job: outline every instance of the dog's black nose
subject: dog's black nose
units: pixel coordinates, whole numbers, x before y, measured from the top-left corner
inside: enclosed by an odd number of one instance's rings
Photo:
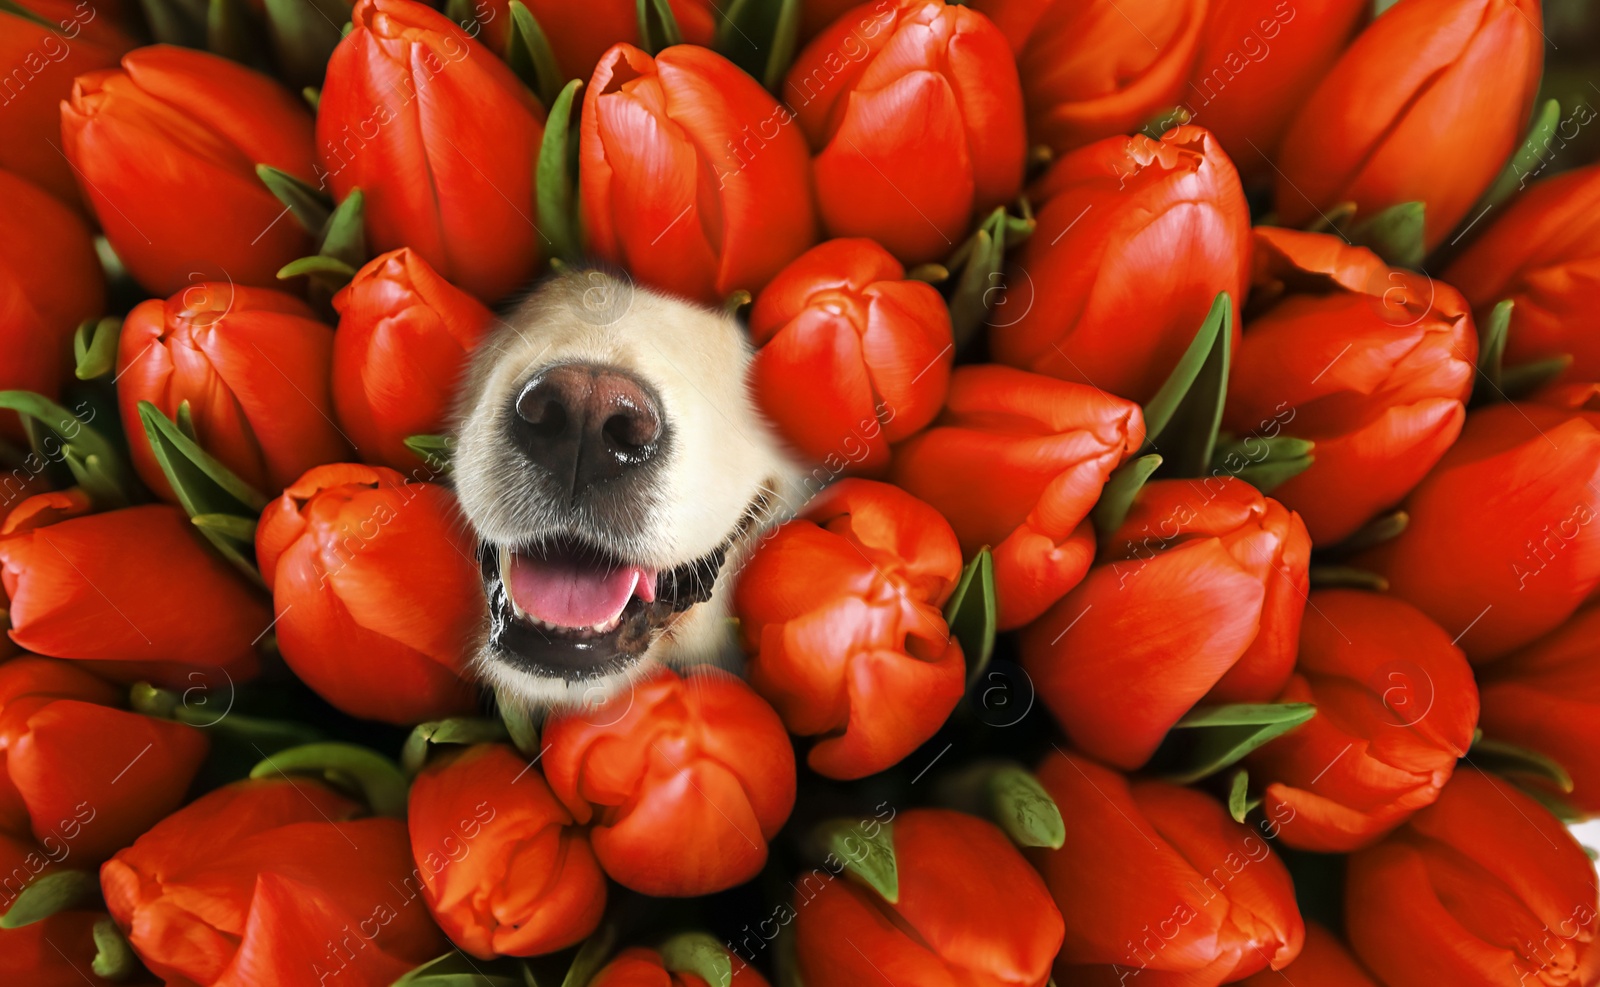
[[[575,496],[587,487],[613,480],[650,461],[658,451],[663,428],[659,404],[646,383],[618,369],[581,364],[566,364],[548,368],[530,379],[517,395],[511,429],[519,445],[532,461],[569,486]]]

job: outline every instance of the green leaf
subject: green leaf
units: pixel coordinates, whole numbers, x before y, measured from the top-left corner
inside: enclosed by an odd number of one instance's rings
[[[1211,465],[1211,476],[1231,475],[1250,483],[1264,494],[1269,494],[1279,485],[1309,468],[1313,461],[1314,442],[1281,435],[1270,437],[1250,436],[1215,449]]]
[[[367,248],[364,229],[364,192],[358,187],[352,189],[331,213],[321,233],[318,252],[320,256],[340,261],[351,269],[352,274],[368,260]]]
[[[104,509],[125,506],[130,502],[129,491],[133,485],[131,470],[121,452],[89,424],[91,420],[75,414],[48,398],[30,391],[9,390],[0,392],[0,408],[18,412],[29,435],[41,440],[34,445],[46,461],[59,461],[66,465],[77,485],[82,488],[97,508]],[[59,443],[45,442],[41,429],[59,437]]]
[[[1018,765],[1011,764],[1000,767],[991,773],[989,784],[992,817],[1018,845],[1026,847],[1045,847],[1059,850],[1064,844],[1066,834],[1063,820],[1058,806],[1036,777]]]
[[[227,515],[247,520],[253,525],[268,500],[202,448],[149,401],[139,401],[138,412],[154,457],[190,519],[206,515],[207,521],[196,525],[211,544],[245,574],[260,585],[261,578],[253,558],[253,535],[249,544],[244,546],[230,533],[239,530],[212,516]]]
[[[663,49],[683,42],[682,33],[667,0],[637,0],[636,11],[641,46],[653,56]]]
[[[560,987],[586,987],[609,959],[616,945],[617,929],[611,922],[604,922],[579,948]]]
[[[260,28],[253,13],[243,0],[209,0],[207,15],[207,50],[252,68],[266,68],[266,61],[258,45]]]
[[[1192,783],[1231,766],[1259,747],[1310,720],[1317,711],[1311,703],[1275,703],[1271,704],[1245,704],[1197,707],[1177,722],[1151,762],[1152,771],[1180,784]]]
[[[1247,815],[1262,803],[1262,799],[1251,799],[1248,794],[1248,772],[1242,769],[1234,774],[1230,787],[1228,806],[1230,814],[1236,822],[1244,823]]]
[[[1515,401],[1525,398],[1556,379],[1573,365],[1574,357],[1570,354],[1564,354],[1553,358],[1521,364],[1514,367],[1503,368],[1501,372],[1501,389],[1508,400]]]
[[[1373,5],[1373,17],[1380,16],[1400,0],[1374,0]]]
[[[1409,526],[1409,514],[1403,510],[1394,510],[1373,519],[1342,542],[1329,548],[1341,557],[1352,555],[1398,537]]]
[[[9,909],[0,919],[0,929],[14,929],[40,921],[60,912],[82,907],[100,901],[100,886],[97,875],[77,870],[63,870],[43,874],[25,887],[15,898]]]
[[[400,761],[401,768],[409,776],[415,776],[425,765],[432,745],[439,744],[467,745],[505,740],[509,736],[505,726],[497,720],[472,717],[459,717],[420,724],[411,732],[403,746]]]
[[[973,235],[961,244],[943,266],[949,271],[959,271],[949,302],[954,345],[958,352],[969,343],[987,319],[991,309],[1004,292],[1004,263],[1007,249],[1014,247],[1031,235],[1035,224],[1031,217],[1009,217],[1004,207],[996,209],[987,216]]]
[[[474,960],[457,949],[416,967],[392,983],[391,987],[523,987],[523,979],[514,962]]]
[[[689,973],[699,977],[710,987],[730,987],[733,975],[732,959],[724,947],[713,936],[700,932],[685,932],[671,937],[657,949],[668,972]]]
[[[1345,588],[1360,589],[1375,592],[1386,592],[1389,587],[1388,581],[1381,575],[1370,570],[1354,566],[1331,564],[1311,565],[1308,570],[1308,577],[1311,587],[1316,589]]]
[[[1515,194],[1525,189],[1529,181],[1540,174],[1548,164],[1557,149],[1551,144],[1561,120],[1561,108],[1558,100],[1552,99],[1543,103],[1534,118],[1525,141],[1519,146],[1495,181],[1469,214],[1475,222],[1491,209],[1506,202]]]
[[[536,200],[538,224],[548,238],[552,255],[575,263],[583,257],[578,227],[576,187],[571,162],[571,131],[577,94],[583,85],[583,81],[574,79],[565,85],[550,105],[536,166]]]
[[[793,61],[797,48],[801,8],[801,0],[779,0],[777,20],[769,49],[769,56],[761,77],[764,85],[771,91],[778,91]]]
[[[1496,304],[1487,320],[1483,320],[1479,325],[1479,349],[1478,366],[1479,378],[1475,384],[1472,399],[1472,404],[1482,404],[1502,399],[1502,369],[1504,353],[1515,304],[1512,299],[1505,299]]]
[[[301,90],[322,84],[327,63],[341,36],[340,26],[349,16],[349,8],[336,0],[264,0],[264,10],[271,46],[282,77],[293,89]]]
[[[499,700],[498,705],[500,719],[513,746],[527,758],[536,758],[541,750],[539,736],[539,725],[532,710],[522,705]]]
[[[1390,207],[1356,223],[1350,230],[1350,238],[1354,243],[1370,248],[1389,264],[1414,270],[1420,269],[1426,253],[1424,241],[1425,223],[1425,202],[1411,201]]]
[[[1228,293],[1218,293],[1208,314],[1182,358],[1144,410],[1147,441],[1142,453],[1158,452],[1162,457],[1161,474],[1182,477],[1200,476],[1211,462],[1219,431],[1229,375],[1233,326],[1233,303]]]
[[[359,793],[375,814],[400,818],[405,817],[408,783],[406,777],[392,761],[367,748],[343,742],[318,742],[284,750],[268,756],[251,769],[250,777],[254,779],[294,773],[315,775],[344,790]]]
[[[208,5],[204,0],[139,0],[152,37],[155,42],[204,49],[207,31]]]
[[[96,954],[91,963],[92,971],[99,977],[116,982],[125,980],[140,968],[140,964],[129,943],[113,920],[106,916],[96,921],[92,928],[92,935],[96,948]]]
[[[318,255],[310,255],[292,261],[280,268],[276,275],[278,279],[286,280],[295,277],[306,275],[316,276],[322,275],[346,284],[357,273],[355,268],[337,258]]]
[[[80,380],[91,380],[113,373],[116,366],[122,321],[119,317],[108,317],[97,320],[88,320],[79,325],[74,336],[75,377]]]
[[[857,822],[850,820],[835,820],[818,827],[821,844],[842,864],[845,871],[876,892],[891,904],[898,901],[899,889],[897,864],[893,842],[892,823],[883,823],[874,834],[869,836]]]
[[[1110,536],[1121,527],[1139,492],[1150,477],[1162,464],[1162,456],[1155,454],[1147,454],[1126,462],[1112,472],[1091,514],[1091,519],[1097,532],[1102,538]]]
[[[547,36],[532,13],[521,0],[510,0],[509,12],[511,26],[507,38],[506,63],[540,100],[542,104],[549,107],[560,91],[564,80]]]
[[[257,164],[255,170],[259,178],[272,194],[286,207],[305,230],[312,235],[320,234],[327,222],[333,207],[332,201],[325,193],[286,171],[263,164]]]
[[[306,86],[301,91],[301,96],[314,114],[320,111],[320,99],[321,93],[319,88],[310,86]]]
[[[455,441],[453,437],[445,435],[423,435],[408,436],[403,442],[406,448],[418,456],[423,462],[436,471],[446,473],[450,472],[450,462],[454,451]]]
[[[1469,760],[1475,766],[1483,770],[1509,776],[1520,776],[1549,783],[1563,793],[1571,793],[1574,789],[1574,782],[1568,771],[1556,760],[1538,751],[1507,742],[1479,737],[1470,749]]]
[[[961,644],[968,669],[968,682],[976,681],[992,656],[997,630],[997,607],[992,554],[986,546],[966,566],[957,585],[946,604],[945,613],[949,629]]]
[[[248,545],[254,545],[257,523],[255,519],[229,514],[200,514],[191,517],[191,523],[208,534],[212,533]]]

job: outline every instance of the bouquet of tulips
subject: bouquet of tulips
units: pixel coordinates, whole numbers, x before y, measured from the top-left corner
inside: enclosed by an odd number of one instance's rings
[[[1575,0],[427,0],[3,0],[0,17],[0,985],[214,987],[1071,987],[1082,986],[1590,987],[1600,983],[1600,893],[1582,821],[1600,811],[1600,156],[1600,11]],[[497,708],[470,668],[487,611],[476,551],[451,487],[453,407],[468,359],[541,274],[598,264],[661,292],[734,314],[748,335],[750,394],[807,473],[812,499],[773,521],[735,580],[728,661],[653,670],[619,694],[535,711]]]

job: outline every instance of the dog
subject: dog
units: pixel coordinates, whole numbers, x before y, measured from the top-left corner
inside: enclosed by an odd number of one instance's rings
[[[504,703],[544,709],[598,705],[658,665],[680,667],[704,661],[727,663],[736,650],[728,615],[732,581],[764,532],[803,503],[802,469],[754,405],[744,380],[753,352],[736,318],[634,285],[625,275],[598,269],[573,269],[552,276],[507,312],[502,324],[476,350],[460,395],[452,472],[462,511],[476,534],[489,613],[472,667]]]

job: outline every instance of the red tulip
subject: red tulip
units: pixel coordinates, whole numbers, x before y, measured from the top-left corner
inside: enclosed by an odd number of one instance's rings
[[[711,987],[704,978],[687,970],[671,968],[661,954],[655,950],[639,947],[624,950],[597,973],[587,987]],[[734,957],[731,964],[731,977],[719,987],[768,987],[767,981],[751,967]]]
[[[341,201],[357,186],[363,192],[366,229],[375,250],[410,247],[446,279],[490,303],[521,287],[539,267],[542,239],[535,225],[533,170],[543,132],[544,111],[507,66],[445,16],[411,0],[358,0],[352,11],[353,29],[338,45],[329,61],[317,119],[316,144],[324,179]]]
[[[589,79],[603,54],[616,42],[639,44],[639,11],[635,0],[599,0],[593,3],[576,4],[563,0],[530,0],[526,5],[547,39],[562,79]],[[718,25],[726,20],[714,0],[667,0],[685,43],[711,47]],[[509,0],[480,0],[472,8],[484,42],[497,53],[504,53],[511,30]]]
[[[1231,371],[1225,426],[1248,443],[1282,433],[1315,442],[1312,467],[1272,489],[1273,496],[1301,514],[1316,544],[1335,544],[1352,534],[1375,515],[1398,504],[1444,454],[1459,434],[1475,376],[1478,338],[1464,298],[1447,284],[1384,264],[1375,254],[1332,236],[1261,227],[1256,232],[1255,314],[1250,318]]]
[[[1145,485],[1120,528],[1102,545],[1100,560],[1083,582],[1022,633],[1023,666],[1074,744],[1092,756],[1129,771],[1145,763],[1171,727],[1197,703],[1265,702],[1276,696],[1291,675],[1307,588],[1310,541],[1298,516],[1234,477],[1162,481]]]
[[[219,669],[235,682],[252,676],[258,667],[254,644],[270,624],[270,612],[225,560],[213,552],[180,509],[166,505],[137,506],[30,527],[18,525],[19,516],[30,510],[26,504],[13,513],[0,537],[0,581],[10,602],[10,638],[20,647],[45,656],[98,661],[97,670],[124,682],[148,677],[158,681],[189,684],[188,673],[198,669]]]
[[[1380,595],[1350,590],[1325,590],[1312,594],[1301,632],[1296,672],[1278,701],[1313,703],[1319,712],[1312,720],[1261,748],[1249,760],[1251,782],[1265,783],[1266,816],[1276,821],[1286,845],[1319,852],[1347,852],[1371,844],[1419,809],[1433,803],[1472,742],[1478,718],[1478,693],[1469,664],[1444,631],[1409,604]]]
[[[1600,740],[1595,733],[1600,721],[1600,681],[1595,675],[1600,609],[1590,607],[1580,612],[1549,635],[1483,670],[1481,725],[1487,737],[1519,745],[1551,757],[1568,771],[1574,782],[1574,791],[1559,796],[1588,813],[1600,813]]]
[[[74,211],[36,186],[11,173],[0,170],[0,298],[0,381],[0,389],[32,390],[54,398],[71,372],[72,335],[80,322],[101,315],[104,303],[104,279],[89,229]],[[0,418],[0,433],[15,443],[23,439],[16,415],[7,411]]]
[[[1358,37],[1300,106],[1278,153],[1277,210],[1283,226],[1304,226],[1342,202],[1354,202],[1362,218],[1408,201],[1425,201],[1425,246],[1432,250],[1459,224],[1523,140],[1544,63],[1539,0],[1411,0],[1381,15]]]
[[[147,485],[164,499],[177,500],[152,451],[137,409],[140,401],[149,401],[174,421],[187,403],[197,442],[250,485],[272,493],[282,489],[314,465],[347,457],[350,445],[333,421],[330,382],[334,335],[302,300],[280,292],[216,282],[194,284],[164,301],[152,298],[135,307],[123,323],[117,359],[117,399],[135,468]]]
[[[270,983],[284,987],[386,984],[443,950],[446,944],[420,898],[403,822],[387,818],[356,818],[358,806],[316,782],[283,778],[238,782],[212,792],[170,816],[101,867],[101,884],[109,911],[145,965],[168,983],[231,987]]]
[[[781,526],[760,546],[737,584],[734,603],[749,660],[750,684],[775,707],[791,733],[822,737],[806,758],[812,769],[830,778],[851,779],[876,773],[900,761],[936,732],[964,694],[965,661],[940,609],[955,588],[962,571],[960,548],[948,524],[931,508],[893,485],[849,478],[830,487],[809,507],[806,517]]]
[[[750,314],[750,333],[759,349],[750,372],[751,387],[762,409],[783,436],[811,460],[833,471],[879,472],[888,463],[890,443],[903,440],[927,425],[938,412],[948,385],[954,347],[948,310],[942,296],[927,283],[906,279],[903,266],[873,241],[861,239],[830,240],[808,251],[782,270],[761,294]]]
[[[64,911],[25,926],[0,931],[0,982],[37,987],[83,987],[87,979],[90,987],[101,987],[112,982],[87,974],[98,952],[93,932],[96,923],[105,918],[104,914],[85,911]]]
[[[148,291],[167,296],[196,281],[225,280],[235,284],[275,286],[277,269],[312,250],[310,238],[255,174],[256,167],[265,163],[314,184],[311,116],[301,100],[278,83],[221,57],[190,49],[156,45],[126,54],[120,66],[79,76],[61,110],[63,149],[77,174],[80,187],[117,255]]]
[[[551,792],[544,779],[508,746],[484,743],[423,771],[412,784],[408,811],[411,845],[430,911],[455,944],[482,960],[501,955],[529,956],[556,951],[585,939],[598,925],[606,903],[606,882],[584,832],[574,827],[572,817]]]
[[[1440,983],[1468,987],[1522,987],[1527,984],[1588,986],[1600,976],[1600,954],[1593,948],[1598,902],[1593,865],[1567,830],[1537,802],[1500,779],[1466,768],[1458,772],[1436,802],[1383,842],[1350,857],[1345,890],[1347,934],[1354,952],[1386,987],[1423,987]]]
[[[1337,937],[1316,923],[1307,922],[1303,949],[1298,958],[1281,971],[1265,970],[1239,981],[1240,987],[1353,987],[1379,987]]]
[[[16,836],[31,837],[57,862],[72,860],[72,866],[99,863],[180,805],[209,745],[204,733],[192,727],[113,708],[123,692],[71,663],[26,656],[0,664],[0,828]]]
[[[655,896],[697,896],[728,888],[754,877],[766,860],[768,843],[789,816],[796,795],[793,751],[776,714],[739,679],[718,669],[699,665],[682,677],[666,668],[632,685],[628,692],[597,708],[557,715],[545,724],[543,769],[551,787],[579,824],[592,824],[590,839],[600,864],[612,878],[630,889]]]
[[[340,421],[363,459],[404,470],[417,467],[419,460],[403,443],[408,436],[443,432],[468,355],[496,321],[494,315],[477,300],[444,280],[418,255],[404,247],[373,259],[332,301],[341,318],[333,349],[333,397]]]
[[[737,290],[759,291],[778,271],[818,239],[804,140],[791,126],[793,111],[777,103],[758,83],[721,56],[695,45],[671,46],[653,57],[630,45],[620,44],[606,52],[585,93],[581,120],[580,173],[582,216],[590,250],[603,260],[623,266],[646,285],[713,304]]]
[[[936,507],[952,524],[968,557],[987,545],[993,547],[999,627],[1009,630],[1030,623],[1081,581],[1094,557],[1094,532],[1087,518],[1112,470],[1136,452],[1144,441],[1143,416],[1139,406],[1090,387],[999,366],[965,366],[954,372],[945,411],[935,427],[909,440],[897,451],[892,474],[896,483]]]
[[[991,350],[999,362],[1091,385],[1132,400],[1145,401],[1154,395],[1192,341],[1220,291],[1228,292],[1238,312],[1248,286],[1251,247],[1248,209],[1235,170],[1209,133],[1198,127],[1178,127],[1156,142],[1142,135],[1111,138],[1077,150],[1058,161],[1035,191],[1044,202],[1035,232],[1021,247],[1006,277],[1008,302],[1026,310],[1014,323],[995,328],[990,335]]]
[[[812,167],[821,219],[830,236],[871,236],[907,264],[938,260],[956,250],[975,216],[1011,201],[1021,187],[1025,150],[1022,98],[1015,65],[1003,35],[986,17],[966,7],[937,0],[900,0],[856,8],[819,34],[796,58],[782,91],[815,155]]]
[[[1183,100],[1205,27],[1207,4],[1198,0],[1159,0],[1123,5],[1084,3],[1073,0],[980,0],[973,7],[992,18],[1015,50],[1028,114],[1028,132],[1032,140],[1061,153],[1107,137],[1133,133]]]
[[[1455,638],[1474,664],[1489,661],[1528,643],[1559,625],[1580,606],[1600,580],[1600,505],[1600,411],[1535,403],[1490,406],[1469,415],[1461,436],[1404,503],[1411,520],[1404,533],[1357,559],[1387,577],[1392,593],[1421,609]]]
[[[472,537],[460,522],[452,492],[438,484],[409,482],[393,469],[334,463],[309,470],[264,511],[256,536],[256,551],[265,583],[272,589],[278,646],[291,669],[324,699],[351,715],[403,724],[468,712],[476,707],[475,688],[461,678],[485,610]]]
[[[1577,381],[1600,380],[1600,338],[1588,331],[1588,319],[1600,294],[1600,181],[1600,166],[1589,166],[1540,182],[1509,204],[1446,270],[1445,278],[1460,286],[1480,320],[1486,320],[1497,303],[1507,298],[1514,301],[1504,358],[1508,367],[1570,354],[1575,359],[1563,379]]]
[[[1057,752],[1048,756],[1037,775],[1060,809],[1068,831],[1061,850],[1029,850],[1065,920],[1067,934],[1055,967],[1060,983],[1135,981],[1213,987],[1265,969],[1281,970],[1299,955],[1305,933],[1288,871],[1263,837],[1230,818],[1222,806],[1204,793],[1160,781],[1132,781],[1082,756]]]

